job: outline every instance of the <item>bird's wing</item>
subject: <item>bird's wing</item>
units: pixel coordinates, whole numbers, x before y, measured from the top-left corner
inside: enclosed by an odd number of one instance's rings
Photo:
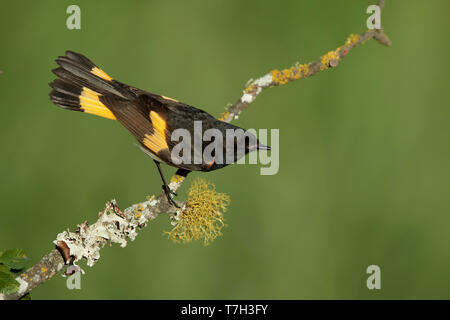
[[[151,152],[164,160],[165,157],[161,157],[162,153],[167,153],[169,148],[168,141],[169,134],[166,121],[167,115],[163,108],[147,103],[141,99],[128,100],[119,98],[111,95],[100,96],[101,102],[111,111],[119,122],[129,131],[134,135],[139,142]]]

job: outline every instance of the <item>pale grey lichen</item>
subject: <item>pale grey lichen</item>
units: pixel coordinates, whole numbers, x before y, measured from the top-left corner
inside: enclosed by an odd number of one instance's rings
[[[174,212],[175,213],[169,214],[169,218],[171,222],[171,225],[175,226],[179,221],[184,210],[186,210],[186,204],[182,204],[184,205],[180,208],[176,208],[178,209]]]
[[[269,73],[264,76],[257,79],[252,83],[256,85],[259,87],[267,87],[271,85],[273,80],[271,73]]]
[[[171,181],[168,186],[170,190],[178,190],[180,187],[183,181],[184,180],[174,180],[176,181]]]
[[[247,93],[244,93],[242,97],[241,96],[241,101],[245,103],[251,103],[255,98],[255,96],[251,94]]]
[[[21,295],[27,291],[29,284],[28,282],[24,280],[19,276],[14,279],[19,283],[19,287],[16,294]],[[0,296],[0,300],[2,300],[1,298]]]
[[[241,98],[241,102],[248,104],[252,103],[261,92],[263,88],[269,87],[273,83],[273,79],[272,75],[269,73],[253,81],[248,82]]]
[[[76,262],[83,258],[87,260],[87,266],[93,266],[100,257],[100,251],[107,242],[114,243],[118,243],[122,248],[127,245],[128,239],[132,241],[137,237],[137,229],[145,226],[149,220],[155,219],[158,215],[153,209],[160,201],[154,197],[146,201],[132,206],[121,212],[117,207],[115,200],[107,203],[105,210],[99,213],[98,219],[94,224],[90,225],[86,222],[79,224],[77,229],[74,233],[68,230],[58,234],[54,243],[57,244],[59,240],[65,242],[70,250],[70,254],[73,258],[73,262]]]

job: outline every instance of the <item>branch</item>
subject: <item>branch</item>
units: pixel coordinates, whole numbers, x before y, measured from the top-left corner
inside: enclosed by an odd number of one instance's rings
[[[351,34],[348,38],[343,46],[339,47],[335,50],[327,53],[318,60],[305,64],[297,64],[288,69],[280,71],[276,69],[253,81],[245,88],[243,94],[240,99],[223,114],[220,119],[224,121],[229,122],[234,119],[253,102],[256,98],[264,89],[276,86],[284,85],[290,82],[304,78],[308,78],[316,74],[321,71],[338,66],[339,62],[354,48],[364,43],[369,39],[373,38],[385,46],[390,46],[391,42],[382,29],[379,30],[375,29],[366,31],[364,34],[360,35]]]
[[[74,232],[66,231],[58,234],[54,242],[57,248],[46,255],[34,266],[16,278],[20,285],[19,291],[10,295],[0,295],[0,299],[17,299],[28,293],[40,284],[45,282],[64,269],[65,264],[73,264],[82,259],[87,259],[87,266],[93,266],[100,257],[100,250],[108,243],[118,243],[122,248],[127,245],[128,240],[133,241],[137,235],[137,230],[146,226],[148,222],[156,218],[162,213],[167,213],[175,225],[187,204],[182,202],[179,209],[168,204],[165,195],[162,194],[158,196],[153,196],[146,201],[132,205],[122,212],[118,207],[115,200],[107,203],[104,210],[99,213],[98,220],[90,226],[87,222],[80,224]],[[343,58],[347,56],[350,51],[372,38],[384,46],[389,46],[391,42],[382,29],[378,30],[368,30],[361,35],[351,34],[343,45],[321,56],[318,60],[305,64],[297,64],[289,68],[280,71],[276,69],[253,81],[245,88],[240,99],[223,113],[219,119],[226,122],[230,122],[238,117],[240,113],[248,107],[264,89],[283,85],[296,80],[307,78],[327,69],[336,67]],[[177,191],[185,180],[184,176],[175,174],[171,179],[169,186],[171,190]],[[385,1],[379,0],[379,4],[382,8]]]

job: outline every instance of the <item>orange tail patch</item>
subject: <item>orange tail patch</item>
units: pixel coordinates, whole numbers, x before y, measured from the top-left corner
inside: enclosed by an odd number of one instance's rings
[[[114,115],[99,99],[100,94],[84,86],[79,98],[80,102],[80,106],[83,111],[87,113],[114,120],[116,120],[116,117]]]
[[[90,72],[95,75],[103,79],[108,81],[112,81],[113,79],[113,78],[109,76],[109,75],[99,68],[97,67],[93,67]]]

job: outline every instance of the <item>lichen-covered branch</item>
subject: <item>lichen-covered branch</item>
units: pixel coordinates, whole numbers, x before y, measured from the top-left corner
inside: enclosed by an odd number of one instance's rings
[[[127,245],[128,240],[133,241],[137,235],[138,229],[145,227],[148,222],[154,219],[161,213],[168,213],[173,214],[182,210],[169,205],[166,201],[154,197],[144,202],[133,205],[122,212],[118,207],[115,200],[107,203],[105,209],[99,213],[98,219],[94,224],[90,225],[86,222],[80,223],[74,232],[66,231],[58,234],[54,242],[59,248],[67,246],[68,251],[65,257],[66,261],[71,258],[73,263],[85,258],[88,266],[93,266],[100,257],[100,250],[108,243],[116,243],[123,247]]]
[[[60,252],[56,248],[42,258],[39,262],[15,279],[19,284],[19,288],[17,292],[7,295],[0,294],[0,300],[15,300],[19,299],[28,293],[40,284],[45,282],[64,269],[65,265],[65,262]]]
[[[105,209],[99,213],[98,220],[90,226],[87,222],[80,224],[74,232],[64,231],[58,234],[54,242],[57,248],[42,258],[39,262],[16,279],[20,285],[19,291],[11,295],[0,295],[0,299],[18,299],[29,292],[40,284],[48,280],[61,271],[67,263],[75,263],[81,259],[85,259],[88,266],[93,266],[100,256],[100,250],[108,243],[117,243],[124,248],[129,240],[133,241],[137,235],[137,230],[146,226],[148,222],[156,218],[162,213],[167,213],[175,224],[178,216],[188,210],[187,203],[179,203],[181,208],[179,209],[169,205],[164,194],[158,196],[154,196],[143,202],[134,205],[122,211],[118,207],[115,200],[107,203]],[[323,55],[318,60],[304,64],[297,64],[282,71],[275,69],[248,84],[239,100],[228,108],[226,112],[221,115],[220,120],[230,122],[238,117],[240,113],[248,107],[264,89],[283,85],[296,80],[307,78],[327,69],[336,67],[340,62],[352,50],[370,39],[374,39],[383,45],[388,46],[392,43],[382,30],[368,30],[361,35],[351,34],[342,46]],[[171,179],[169,186],[172,191],[177,191],[185,180],[185,176],[175,174]],[[385,1],[379,0],[379,6],[383,7]],[[168,235],[174,236],[176,232]]]
[[[64,231],[58,234],[54,243],[57,248],[45,256],[36,264],[18,277],[15,279],[20,283],[19,291],[13,294],[5,295],[0,294],[0,300],[18,299],[28,293],[39,285],[45,282],[64,269],[66,264],[73,264],[82,259],[86,260],[88,266],[93,266],[100,256],[100,250],[107,244],[117,243],[124,248],[129,240],[133,241],[137,235],[137,229],[145,227],[148,222],[156,218],[160,213],[167,213],[174,219],[185,209],[185,203],[179,202],[181,209],[172,206],[168,203],[164,194],[157,197],[153,196],[149,200],[133,205],[122,211],[118,208],[115,199],[107,203],[104,210],[99,213],[98,219],[94,224],[90,225],[86,222],[80,223],[74,232]]]
[[[391,42],[382,30],[373,29],[367,31],[361,35],[351,34],[343,45],[334,50],[322,55],[319,60],[304,64],[297,64],[287,69],[281,70],[275,69],[263,76],[255,80],[251,81],[249,85],[244,89],[243,94],[239,100],[234,104],[221,116],[221,120],[229,122],[237,117],[244,109],[248,107],[264,89],[276,86],[284,85],[290,82],[301,79],[310,77],[321,71],[338,66],[339,62],[354,48],[362,44],[369,39],[373,38],[385,46],[390,46]]]

